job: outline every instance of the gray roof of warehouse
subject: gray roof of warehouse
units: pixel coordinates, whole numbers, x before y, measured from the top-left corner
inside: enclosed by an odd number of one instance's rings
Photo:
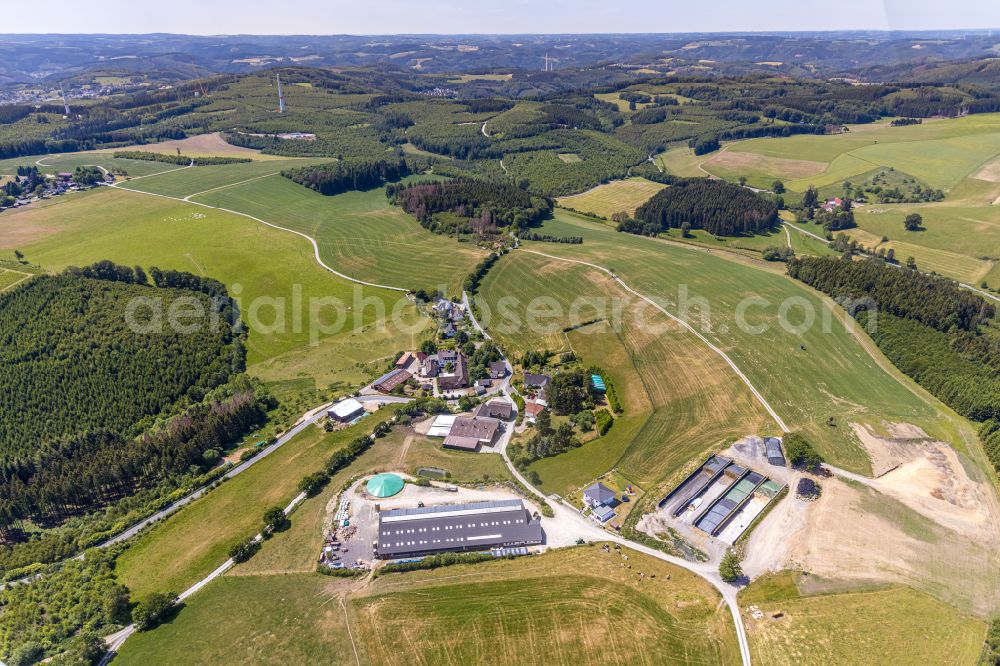
[[[411,553],[429,553],[453,550],[487,549],[493,546],[535,544],[542,543],[542,532],[540,519],[533,518],[520,500],[501,500],[384,511],[379,513],[378,551],[380,556],[392,556]]]

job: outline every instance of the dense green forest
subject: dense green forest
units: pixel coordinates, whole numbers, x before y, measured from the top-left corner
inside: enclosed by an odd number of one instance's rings
[[[881,349],[897,367],[959,413],[975,421],[1000,418],[1000,372],[977,355],[968,353],[959,348],[955,336],[932,329],[916,321],[894,316],[886,312],[879,312],[875,324],[869,330],[872,337]],[[873,315],[862,311],[857,320],[866,327]],[[1000,457],[996,461],[1000,465]]]
[[[185,273],[119,266],[106,261],[84,268],[73,268],[60,275],[40,277],[0,296],[0,359],[5,370],[0,377],[0,476],[0,535],[6,540],[20,541],[24,520],[56,525],[71,516],[103,506],[173,476],[180,476],[215,465],[221,452],[264,421],[264,410],[247,380],[232,382],[244,370],[244,338],[237,308],[220,282]],[[179,302],[186,307],[185,327],[172,326],[166,314]]]
[[[222,453],[248,433],[263,425],[266,419],[264,408],[251,388],[246,384],[227,396],[215,396],[186,410],[183,415],[174,418],[134,439],[130,439],[110,430],[96,429],[49,444],[31,459],[4,464],[0,494],[0,535],[7,540],[19,540],[25,521],[29,519],[45,525],[57,524],[69,517],[108,504],[167,478],[184,476],[194,470],[204,471],[218,463]]]
[[[879,311],[914,320],[942,332],[947,332],[954,328],[973,333],[982,324],[994,316],[996,308],[976,293],[963,289],[948,279],[894,267],[875,259],[851,261],[827,257],[800,257],[789,262],[788,274],[837,299],[870,299]]]
[[[553,202],[548,198],[532,194],[507,182],[460,178],[443,182],[428,182],[409,185],[391,185],[386,188],[386,194],[390,201],[415,216],[424,227],[437,233],[476,233],[480,235],[495,234],[500,227],[522,229],[536,225],[552,214]]]
[[[230,375],[243,369],[242,341],[232,326],[233,304],[196,291],[172,287],[162,288],[96,277],[94,269],[54,276],[42,276],[0,296],[0,363],[4,368],[0,380],[0,462],[32,456],[51,443],[98,427],[134,434],[144,418],[157,415],[185,396],[197,402],[210,389],[227,381]],[[167,324],[165,314],[171,302],[184,297],[203,313],[189,321],[199,323],[191,333],[180,333]],[[165,313],[162,327],[154,325],[152,309],[142,304],[158,298],[153,306]],[[134,311],[137,330],[131,328],[126,314]]]
[[[302,167],[283,171],[282,175],[301,185],[328,196],[350,191],[372,189],[388,182],[398,180],[411,173],[411,168],[406,159],[399,158],[392,160],[349,159],[316,166]]]
[[[635,219],[624,219],[619,224],[619,231],[649,235],[654,235],[670,228],[691,229],[703,229],[718,236],[732,236],[758,233],[772,229],[778,222],[778,207],[774,201],[757,194],[751,190],[719,180],[693,178],[675,180],[671,186],[660,191],[636,210]]]
[[[974,421],[1000,421],[1000,342],[988,326],[995,313],[995,307],[977,294],[961,288],[950,280],[896,267],[874,258],[859,260],[803,257],[790,260],[788,270],[790,275],[839,300],[868,332],[881,350],[901,370],[957,412]],[[1000,470],[1000,434],[991,440],[982,434],[991,462]]]

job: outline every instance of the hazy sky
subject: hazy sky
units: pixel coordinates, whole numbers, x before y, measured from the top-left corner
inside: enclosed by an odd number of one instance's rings
[[[196,34],[380,34],[409,33],[573,33],[878,29],[883,30],[1000,28],[1000,0],[685,0],[450,0],[129,0],[107,3],[72,0],[45,0],[41,11],[4,11],[1,33],[135,33],[166,32]]]

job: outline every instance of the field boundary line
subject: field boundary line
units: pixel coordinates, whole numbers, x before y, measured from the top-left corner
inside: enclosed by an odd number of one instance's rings
[[[188,164],[188,165],[176,168],[169,169],[155,173],[141,176],[130,177],[124,182],[129,182],[133,181],[161,175],[187,169],[192,168],[194,164]],[[117,183],[111,186],[116,187]],[[102,166],[97,168],[103,168]]]
[[[789,428],[770,404],[730,357],[687,322],[676,316],[647,296],[633,289],[611,270],[599,265],[579,260],[556,256],[533,250],[524,250],[527,252],[552,259],[585,265],[603,271],[612,277],[622,288],[646,302],[682,326],[693,334],[728,364],[753,394],[783,432],[790,432]]]
[[[348,608],[343,597],[340,597],[339,602],[343,610],[344,614],[345,623],[351,643],[357,666],[361,666],[361,662],[350,625]]]
[[[155,196],[183,203],[190,204],[221,211],[244,217],[273,228],[297,235],[308,240],[314,248],[314,256],[318,264],[329,272],[343,279],[360,285],[400,292],[409,293],[409,289],[405,288],[368,282],[349,276],[338,271],[328,265],[322,260],[318,243],[314,238],[302,232],[277,225],[243,212],[226,208],[211,205],[178,197],[128,188],[117,184],[113,184],[109,187],[135,193]]]
[[[238,186],[280,174],[280,171],[270,173],[234,183],[224,185],[188,195],[182,199],[185,201],[189,201],[193,198],[206,194]]]

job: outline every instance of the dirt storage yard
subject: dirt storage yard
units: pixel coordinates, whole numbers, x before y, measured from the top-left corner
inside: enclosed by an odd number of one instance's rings
[[[989,614],[1000,608],[1000,562],[995,554],[1000,545],[1000,508],[997,497],[980,470],[942,442],[936,442],[911,425],[887,424],[888,437],[881,437],[867,429],[855,428],[881,475],[874,479],[838,472],[834,478],[818,479],[823,495],[811,503],[789,496],[758,526],[747,542],[743,569],[751,578],[771,570],[798,569],[826,578],[866,583],[883,582],[908,584],[972,613]]]

